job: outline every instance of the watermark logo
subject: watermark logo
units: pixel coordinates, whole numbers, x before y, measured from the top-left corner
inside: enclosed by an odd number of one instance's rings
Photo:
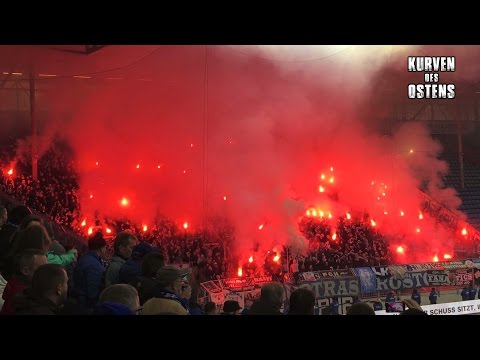
[[[410,56],[407,60],[408,72],[424,72],[424,83],[420,84],[408,84],[408,99],[455,99],[455,84],[445,84],[439,83],[440,79],[440,73],[445,72],[455,72],[456,61],[455,56],[433,56],[435,57],[426,56],[418,57]]]

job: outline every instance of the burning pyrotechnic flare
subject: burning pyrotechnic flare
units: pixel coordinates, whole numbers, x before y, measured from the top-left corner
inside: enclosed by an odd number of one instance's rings
[[[334,183],[334,177],[331,177],[329,180],[330,183]]]
[[[444,256],[444,259],[450,259],[453,257],[449,254],[444,254],[443,258]]]
[[[238,267],[237,275],[240,277],[242,277],[243,274],[242,267]]]
[[[374,219],[371,219],[371,226],[374,227],[376,226],[376,221],[375,223]]]
[[[275,255],[273,259],[274,262],[278,262],[280,258],[280,256],[279,255]]]
[[[250,256],[248,261],[250,262],[248,263],[252,263],[253,261],[253,256]]]
[[[260,225],[259,225],[258,229],[261,230],[263,229],[264,225],[262,224]],[[315,215],[314,214],[314,216],[315,216]]]
[[[13,168],[10,168],[7,173],[9,176],[13,175]]]
[[[405,251],[403,246],[398,246],[396,250],[398,254],[404,254]]]
[[[227,200],[227,196],[223,196],[223,200],[226,201]]]
[[[351,218],[351,217],[350,213],[346,213],[346,217],[349,221]]]
[[[321,174],[321,180],[324,180],[325,179],[325,175],[323,174]]]
[[[140,164],[137,164],[136,167],[136,169],[139,169],[140,168]]]
[[[188,229],[189,225],[188,222],[185,222],[183,225],[183,227],[185,230]]]
[[[332,240],[334,240],[335,241],[337,237],[337,235],[335,232],[332,236]]]
[[[81,226],[84,227],[86,226],[86,219],[85,219],[81,222]]]
[[[93,227],[89,227],[87,232],[89,236],[90,235],[93,233]]]
[[[325,191],[324,187],[323,186],[319,186],[319,192],[322,193]]]
[[[438,256],[436,254],[433,258],[433,262],[438,262],[439,260]]]
[[[419,215],[419,219],[422,220],[423,219],[423,215],[421,212]]]
[[[129,203],[128,199],[125,197],[123,197],[121,201],[121,205],[123,206],[127,206]]]
[[[106,233],[109,234],[113,233],[112,232],[112,230],[111,229],[107,227],[106,229]]]
[[[404,217],[403,216],[405,215],[404,211],[400,211],[400,216]]]
[[[465,228],[463,228],[461,232],[462,235],[465,236],[468,234],[467,229]]]
[[[145,233],[148,229],[148,226],[144,224],[143,226],[143,230]]]

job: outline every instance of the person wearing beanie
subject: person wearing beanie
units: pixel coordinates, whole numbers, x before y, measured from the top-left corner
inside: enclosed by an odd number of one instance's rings
[[[92,308],[94,307],[104,286],[104,276],[105,270],[101,259],[106,255],[106,242],[101,233],[97,232],[90,237],[88,241],[88,245],[89,251],[80,257],[74,270],[73,279],[73,289],[72,294],[80,305]]]

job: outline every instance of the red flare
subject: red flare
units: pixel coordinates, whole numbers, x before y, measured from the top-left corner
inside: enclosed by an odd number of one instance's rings
[[[278,262],[280,258],[280,256],[279,255],[275,255],[273,259],[274,262]]]
[[[185,229],[188,229],[189,225],[188,222],[186,222],[183,224],[183,228]]]
[[[329,220],[330,219],[332,219],[332,215],[330,212],[328,215]]]
[[[372,219],[371,220],[371,226],[374,227],[376,226],[376,222]]]
[[[334,170],[332,166],[330,169],[330,171],[332,171],[333,173]]]
[[[123,206],[127,206],[129,203],[128,199],[124,197],[123,197],[121,201],[121,205]]]
[[[242,277],[243,273],[242,269],[243,268],[239,267],[237,273],[238,276],[241,277]]]
[[[404,254],[405,251],[403,246],[398,246],[396,250],[398,254]]]
[[[161,165],[157,165],[157,168],[160,169],[161,167]]]
[[[434,261],[432,262],[438,262],[439,260],[438,256],[436,255],[435,255],[432,260]]]
[[[388,215],[388,212],[386,211],[384,211],[384,215]]]
[[[13,175],[13,168],[10,168],[7,173],[9,176]]]
[[[461,232],[462,234],[462,235],[466,236],[468,233],[466,228],[463,228]]]
[[[190,146],[192,149],[194,145],[193,144],[192,142],[190,145]]]
[[[93,233],[93,227],[89,227],[87,232],[89,236],[90,235]]]
[[[312,212],[312,216],[315,217],[317,216],[317,213],[315,209],[313,209]]]
[[[148,229],[147,225],[144,224],[143,226],[143,230],[145,233]]]
[[[348,213],[346,213],[346,218],[350,220],[351,219],[351,215]]]
[[[227,196],[223,196],[223,200],[226,201],[227,200]]]
[[[416,228],[416,232],[419,233],[420,233],[421,229],[420,231],[420,228]]]
[[[404,211],[400,211],[400,216],[404,217],[403,216],[405,215]]]
[[[264,226],[262,223],[258,228],[260,230],[262,230]]]
[[[443,255],[444,259],[450,259],[453,257],[449,254],[445,254]]]
[[[329,180],[330,183],[334,183],[334,179],[332,176]]]
[[[93,194],[90,194],[89,197],[91,199],[95,198],[94,197]]]
[[[306,216],[311,216],[311,214],[310,210],[306,210]]]
[[[253,261],[253,256],[250,256],[248,261],[250,262],[248,263],[252,263]]]
[[[85,219],[81,222],[81,226],[84,227],[86,226],[86,219]]]
[[[421,212],[419,215],[419,219],[422,220],[423,219],[423,215]]]
[[[323,186],[319,186],[319,192],[322,193],[325,191],[324,187]]]
[[[335,232],[332,236],[332,240],[334,240],[335,241],[337,237],[337,235]]]
[[[106,233],[108,234],[112,233],[112,230],[110,228],[106,228]]]
[[[325,175],[323,174],[321,174],[321,180],[324,180],[325,179]]]
[[[186,174],[186,170],[183,170],[183,174]]]
[[[99,164],[98,160],[95,164],[97,167]]]
[[[140,164],[137,164],[136,167],[138,170],[140,168]]]

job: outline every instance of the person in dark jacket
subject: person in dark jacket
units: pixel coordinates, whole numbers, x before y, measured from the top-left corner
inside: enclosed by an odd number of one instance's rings
[[[139,294],[140,304],[142,305],[148,300],[153,297],[154,290],[158,285],[155,279],[156,274],[159,269],[165,266],[164,256],[158,253],[151,253],[146,255],[142,263],[142,274],[137,279],[135,286]]]
[[[104,287],[104,277],[105,269],[101,260],[106,252],[106,242],[101,233],[97,232],[88,241],[89,251],[80,257],[74,270],[73,289],[72,294],[80,305],[90,308],[95,306],[100,294]]]
[[[60,313],[61,309],[67,298],[68,286],[68,277],[66,272],[60,265],[52,264],[47,264],[39,267],[35,272],[32,279],[32,287],[24,291],[24,296],[18,297],[14,300],[15,311],[16,315],[56,315]]]
[[[476,295],[477,291],[477,289],[471,284],[469,287],[469,298],[467,299],[471,300],[475,300]]]
[[[415,301],[420,305],[421,305],[421,295],[418,291],[417,289],[413,289],[411,297],[411,299]]]
[[[254,302],[251,307],[248,315],[283,315],[280,311],[281,307],[283,303],[284,295],[284,291],[282,285],[279,283],[270,283],[264,285],[261,289],[261,294],[259,300]]]
[[[134,247],[132,251],[131,258],[126,261],[122,266],[119,271],[119,283],[126,284],[135,284],[137,277],[141,276],[142,270],[142,262],[146,255],[153,252],[154,250],[152,246],[145,242],[141,242]]]
[[[288,315],[314,315],[315,299],[315,295],[311,290],[302,288],[298,288],[291,293],[289,301],[289,308]]]
[[[13,305],[15,297],[22,294],[24,290],[32,285],[32,280],[34,272],[41,266],[47,264],[47,259],[44,253],[37,249],[26,249],[17,257],[16,264],[16,273],[11,277],[6,286],[3,294],[4,304],[0,312],[1,315],[11,315],[15,313],[15,309]]]
[[[438,296],[439,296],[438,293],[435,288],[432,288],[431,293],[430,291],[429,299],[431,304],[437,304]]]
[[[469,299],[469,289],[466,285],[462,290],[461,294],[462,300],[463,301],[468,301]]]

